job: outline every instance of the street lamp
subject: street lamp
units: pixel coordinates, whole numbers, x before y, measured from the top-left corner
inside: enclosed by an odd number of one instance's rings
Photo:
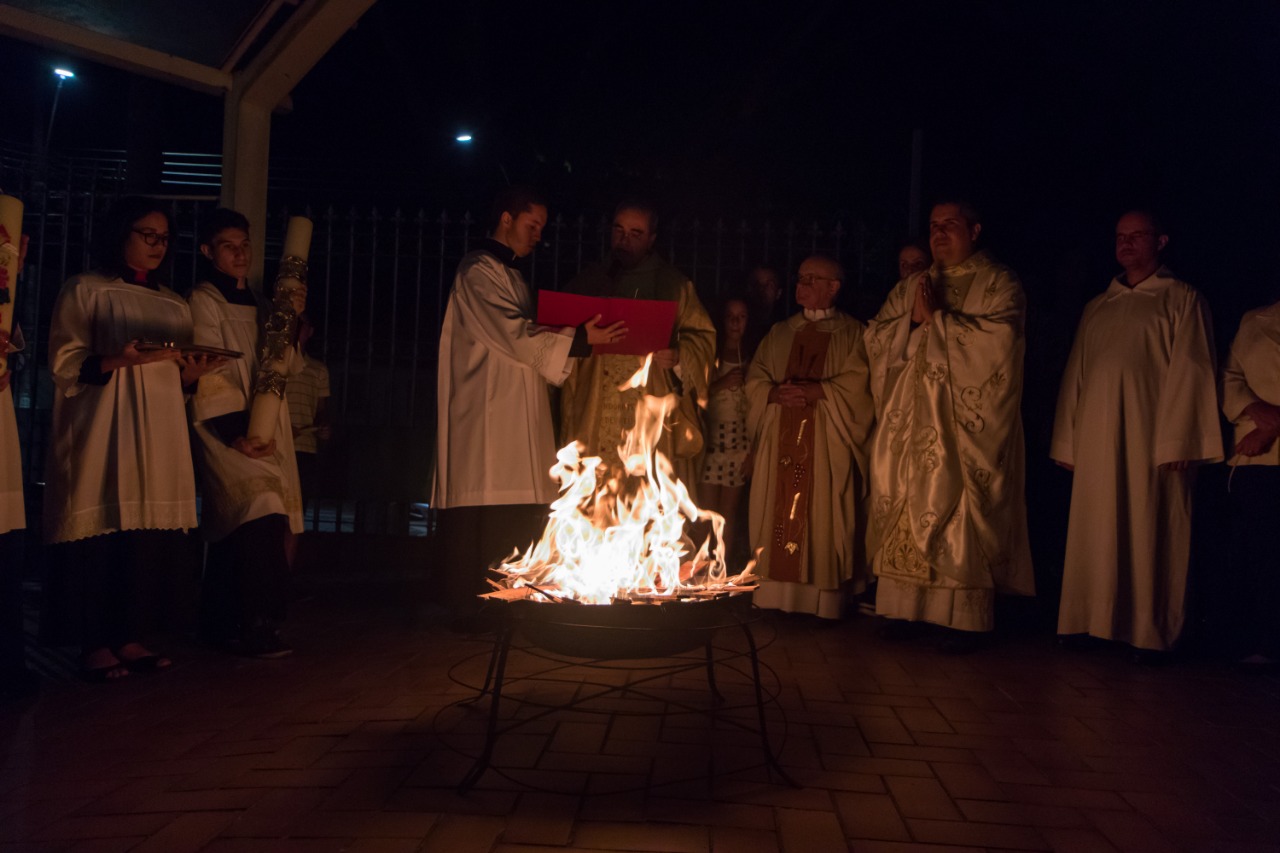
[[[473,140],[472,134],[463,132],[455,137],[455,141],[461,144],[470,144]]]
[[[59,96],[63,85],[67,80],[75,77],[74,72],[68,69],[59,67],[54,67],[53,72],[58,78],[56,89],[45,139],[45,149],[48,149],[50,143],[51,133],[58,103]]]

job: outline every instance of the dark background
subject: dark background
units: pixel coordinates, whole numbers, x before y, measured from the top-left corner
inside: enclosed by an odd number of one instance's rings
[[[921,229],[931,197],[964,194],[982,208],[988,246],[1022,276],[1029,302],[1024,412],[1028,459],[1028,496],[1037,569],[1047,614],[1057,589],[1070,479],[1046,458],[1057,388],[1081,308],[1114,275],[1113,236],[1116,217],[1132,205],[1158,208],[1170,232],[1169,263],[1208,298],[1223,353],[1244,310],[1280,298],[1276,268],[1280,178],[1280,2],[964,1],[577,4],[447,3],[380,0],[292,92],[292,110],[273,119],[271,203],[483,212],[503,182],[534,182],[550,194],[553,215],[598,217],[625,194],[643,193],[668,214],[757,223],[862,222],[874,233]],[[222,112],[220,100],[0,38],[0,79],[4,87],[0,140],[39,149],[53,98],[52,64],[66,60],[79,74],[62,92],[50,148],[56,152],[150,146],[156,151],[220,151]],[[1223,529],[1225,467],[1209,465],[1201,477],[1197,527]],[[908,222],[912,133],[923,133],[923,210],[918,222]],[[873,309],[897,275],[886,255],[880,286],[851,300]],[[1212,536],[1197,535],[1201,567],[1221,562]],[[471,147],[453,141],[463,130],[476,136]]]

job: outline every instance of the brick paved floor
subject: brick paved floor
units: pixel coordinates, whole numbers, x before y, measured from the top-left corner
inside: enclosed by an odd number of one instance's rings
[[[702,670],[667,676],[591,706],[529,719],[544,704],[645,677],[651,670],[563,671],[552,681],[519,680],[508,691],[507,714],[530,721],[500,739],[491,770],[465,798],[454,791],[482,742],[483,713],[456,706],[483,675],[487,646],[414,620],[403,588],[342,585],[296,607],[289,631],[299,653],[283,662],[246,661],[175,643],[168,648],[180,661],[172,672],[93,688],[70,679],[45,652],[41,666],[55,671],[37,702],[0,707],[0,851],[216,851],[220,853],[642,851],[977,851],[1280,851],[1280,679],[1238,674],[1212,662],[1189,661],[1160,669],[1136,669],[1115,649],[1078,654],[1057,650],[1048,635],[1010,639],[965,658],[939,657],[926,640],[897,645],[878,641],[866,617],[825,628],[801,618],[767,619],[758,626],[768,683],[779,696],[768,717],[783,764],[800,788],[769,782],[753,732],[750,691],[740,660],[717,673],[729,708],[713,723],[703,714],[661,714],[672,702],[704,708],[710,700]],[[528,676],[546,663],[516,650],[511,674]],[[742,647],[739,637],[724,636],[725,653]]]

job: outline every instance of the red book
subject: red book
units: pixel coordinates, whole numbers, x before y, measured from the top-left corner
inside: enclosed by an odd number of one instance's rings
[[[599,314],[602,318],[597,325],[604,327],[624,319],[628,331],[625,339],[618,343],[594,346],[594,354],[609,354],[645,355],[670,346],[678,306],[675,301],[596,297],[541,289],[538,296],[537,322],[542,325],[557,327],[577,326]]]

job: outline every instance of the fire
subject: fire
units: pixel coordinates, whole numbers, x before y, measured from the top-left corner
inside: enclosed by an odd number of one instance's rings
[[[659,398],[646,395],[637,403],[635,425],[618,449],[618,462],[606,466],[600,457],[581,457],[577,442],[560,449],[550,474],[560,485],[560,497],[552,503],[550,518],[541,538],[520,555],[517,551],[493,569],[503,576],[491,597],[578,601],[587,604],[605,604],[618,600],[656,600],[713,595],[751,588],[750,568],[732,579],[728,577],[722,515],[696,507],[666,456],[656,449],[667,419],[678,402],[674,395]],[[697,549],[685,533],[688,522],[709,522],[711,532]],[[619,390],[642,387],[647,381],[651,358]]]

